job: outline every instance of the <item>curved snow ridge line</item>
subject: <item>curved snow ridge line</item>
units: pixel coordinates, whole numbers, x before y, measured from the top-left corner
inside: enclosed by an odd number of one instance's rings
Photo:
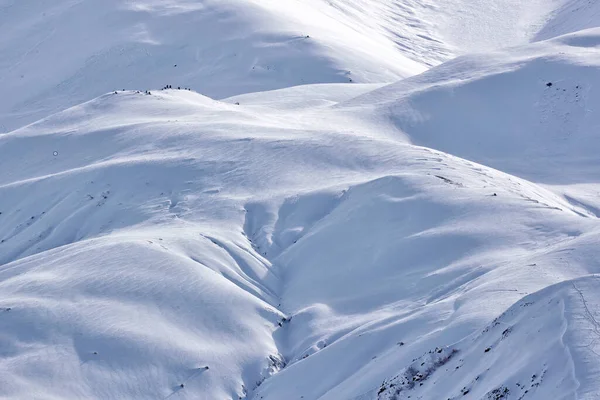
[[[87,165],[74,167],[53,173],[20,180],[8,183],[0,184],[0,189],[6,189],[18,187],[22,185],[28,185],[37,183],[54,178],[63,178],[72,175],[93,172],[109,167],[128,165],[138,165],[149,164],[153,162],[178,162],[193,161],[194,158],[182,156],[181,152],[173,152],[171,155],[168,150],[165,151],[157,151],[149,154],[118,157],[101,161],[97,161]]]
[[[268,275],[273,275],[276,281],[279,279],[275,274],[268,260],[248,249],[245,249],[234,243],[218,239],[212,236],[201,234],[200,235],[222,250],[232,259],[233,263],[238,269],[240,275],[254,286],[260,289],[260,291],[254,291],[254,295],[276,308],[278,307],[279,299],[275,288],[270,287],[264,278],[259,277],[256,273],[250,266],[247,260],[245,260],[245,256],[251,257],[254,261],[258,262],[264,266],[265,270]]]
[[[600,7],[597,2],[584,0],[573,0],[567,1],[563,0],[549,17],[541,30],[536,35],[533,39],[535,41],[545,40],[577,31],[598,27],[600,24],[597,18],[600,13]],[[593,44],[586,44],[586,46],[598,46],[598,41]]]
[[[454,165],[461,165],[465,167],[463,171],[453,168],[448,168],[444,172],[440,171],[435,177],[447,183],[461,186],[463,182],[474,175],[492,189],[497,189],[498,193],[506,192],[519,197],[526,201],[559,211],[567,211],[577,216],[586,218],[591,217],[590,211],[585,209],[585,205],[570,201],[568,197],[557,193],[546,186],[491,166],[434,148],[416,145],[411,145],[434,155],[426,161],[433,161],[445,166]],[[447,177],[454,179],[449,181]]]
[[[493,53],[464,56],[429,70],[425,73],[376,90],[335,106],[339,110],[361,114],[366,119],[373,118],[373,107],[378,118],[384,118],[388,136],[406,138],[413,143],[433,148],[487,165],[534,182],[553,185],[577,182],[594,182],[599,178],[593,161],[597,152],[597,123],[594,112],[599,103],[598,93],[593,90],[598,78],[600,32],[597,28],[517,48],[504,49]],[[512,115],[508,121],[504,115]]]
[[[583,201],[577,199],[569,195],[565,194],[563,196],[568,203],[571,204],[573,208],[579,209],[582,215],[592,218],[600,218],[600,209]]]
[[[260,254],[276,264],[277,258],[289,248],[300,241],[306,235],[310,234],[312,228],[328,216],[344,200],[349,189],[346,185],[336,185],[336,187],[317,189],[313,191],[301,193],[278,200],[276,206],[272,206],[273,201],[252,201],[244,206],[245,212],[244,231],[245,235]]]
[[[237,112],[242,114],[247,113],[244,109],[223,101],[216,100],[197,92],[180,89],[172,89],[164,90],[156,89],[147,91],[150,95],[138,90],[120,90],[103,94],[81,103],[62,110],[57,111],[39,120],[3,134],[5,138],[16,136],[40,136],[50,134],[85,134],[94,133],[94,129],[83,129],[87,128],[94,128],[93,123],[97,121],[101,122],[103,131],[117,128],[142,126],[158,122],[171,123],[173,119],[193,117],[195,112],[212,110]],[[127,107],[149,106],[168,107],[160,111],[172,111],[173,115],[169,117],[158,114],[148,114],[141,118],[136,118],[135,114],[127,111]],[[61,126],[60,130],[49,129],[45,132],[33,129],[51,122],[54,127],[59,125],[59,121]],[[77,126],[80,119],[87,117],[86,126]],[[112,116],[108,119],[104,117],[96,117],[99,113]]]

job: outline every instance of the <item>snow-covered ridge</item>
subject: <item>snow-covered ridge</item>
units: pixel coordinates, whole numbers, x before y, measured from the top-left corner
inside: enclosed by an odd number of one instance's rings
[[[595,399],[600,392],[598,261],[600,202],[598,158],[600,31],[594,28],[596,4],[588,1],[416,1],[314,0],[281,2],[264,0],[0,1],[0,82],[7,95],[0,102],[0,145],[0,397],[10,399],[241,399],[258,400]]]
[[[407,76],[412,76],[461,54],[477,52],[544,39],[597,26],[598,4],[584,0],[468,0],[433,1],[429,0],[292,0],[288,1],[260,0],[140,0],[118,1],[29,0],[25,1],[5,0],[0,3],[0,85],[6,94],[0,100],[0,133],[7,132],[110,91],[124,88],[145,90],[168,85],[188,87],[214,98],[314,83],[390,83]]]
[[[599,391],[597,345],[598,193],[594,138],[599,33],[593,30],[492,54],[462,57],[419,76],[389,86],[356,84],[310,85],[238,96],[220,102],[189,90],[115,91],[0,137],[0,335],[0,389],[3,397],[44,399],[87,398],[409,399],[593,398]],[[584,104],[577,119],[563,117],[578,110]],[[564,125],[542,122],[564,120]]]

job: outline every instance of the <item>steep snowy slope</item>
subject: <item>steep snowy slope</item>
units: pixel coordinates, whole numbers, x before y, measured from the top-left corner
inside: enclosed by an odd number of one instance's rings
[[[600,393],[598,247],[599,239],[597,158],[593,158],[597,106],[598,31],[589,31],[494,54],[461,58],[394,85],[329,84],[301,86],[216,101],[191,91],[113,92],[0,137],[0,392],[2,398],[261,399],[594,399]],[[585,106],[578,118],[545,124],[580,107],[568,95],[573,85],[587,89],[576,92]],[[572,131],[585,136],[585,140],[564,134]]]

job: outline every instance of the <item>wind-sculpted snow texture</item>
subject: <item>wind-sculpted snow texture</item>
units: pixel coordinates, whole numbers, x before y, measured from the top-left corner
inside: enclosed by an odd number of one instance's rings
[[[0,80],[5,88],[0,117],[8,132],[0,136],[0,397],[8,399],[91,399],[404,400],[597,399],[600,395],[600,208],[599,119],[600,30],[594,28],[595,3],[534,1],[529,2],[321,1],[106,1],[0,1]],[[73,43],[59,53],[58,43]]]

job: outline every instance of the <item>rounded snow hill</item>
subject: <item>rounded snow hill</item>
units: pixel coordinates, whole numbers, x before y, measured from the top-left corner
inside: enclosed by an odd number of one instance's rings
[[[600,147],[598,136],[596,110],[600,109],[600,92],[595,88],[600,78],[600,29],[595,28],[524,46],[459,57],[424,73],[366,93],[336,105],[342,111],[362,113],[361,117],[384,125],[377,131],[389,137],[436,149],[488,165],[533,181],[556,185],[560,184],[596,182],[600,177],[596,162]]]
[[[435,2],[428,0],[334,0],[286,1],[230,0],[153,0],[117,1],[32,0],[1,2],[0,7],[0,85],[6,94],[0,98],[0,133],[7,132],[112,90],[161,88],[166,85],[189,87],[216,99],[241,94],[314,83],[389,83],[421,72],[461,54],[526,43],[586,28],[597,26],[598,4],[589,1],[454,0]]]
[[[85,1],[75,2],[68,0],[51,1],[36,0],[29,2],[11,2],[0,7],[0,84],[11,96],[3,96],[0,102],[0,132],[6,132],[109,91],[135,88],[140,90],[159,88],[169,84],[173,87],[190,87],[213,98],[222,98],[239,94],[312,83],[389,82],[424,71],[424,64],[406,57],[389,39],[371,35],[372,31],[361,25],[349,26],[347,22],[322,11],[323,4],[266,2],[246,0],[187,0]]]
[[[517,113],[510,90],[525,98],[520,106],[555,87],[529,83],[527,79],[549,73],[588,79],[588,110],[593,110],[597,60],[594,30],[492,54],[462,58],[395,85],[307,85],[218,101],[188,90],[114,91],[0,137],[0,322],[0,396],[8,398],[150,398],[347,399],[432,398],[491,399],[508,391],[528,399],[545,400],[551,392],[566,398],[592,396],[599,391],[595,336],[599,232],[596,175],[589,173],[597,163],[582,146],[565,147],[562,135],[544,137],[527,112]],[[531,127],[521,138],[531,149],[539,145],[585,172],[561,176],[561,186],[547,185],[537,167],[550,161],[534,151],[509,156],[518,149],[473,144],[474,139],[496,141],[485,130],[510,137],[519,125]],[[496,113],[490,127],[478,116],[489,107]],[[551,109],[556,113],[568,111],[569,103],[556,101]],[[586,110],[586,126],[594,127],[595,113]],[[519,160],[525,153],[532,164],[528,171]],[[427,117],[401,126],[418,112]],[[518,177],[502,171],[523,166]],[[492,87],[504,101],[488,98]],[[445,140],[447,132],[460,136],[460,141]],[[457,106],[464,103],[479,112],[471,113]],[[444,107],[462,117],[453,120]],[[456,95],[447,100],[449,87]]]
[[[523,42],[594,25],[594,2],[449,1],[440,6],[426,1],[313,0],[304,2],[155,0],[81,2],[36,0],[0,4],[0,82],[10,95],[0,99],[0,122],[19,126],[41,116],[42,120],[0,136],[0,398],[257,399],[502,399],[546,400],[550,397],[592,399],[599,394],[598,301],[600,191],[596,133],[598,100],[599,32],[593,29],[531,45],[462,57],[386,87],[381,84],[415,74],[460,52]],[[165,85],[200,88],[205,95],[186,90],[158,90]],[[50,116],[51,112],[107,92],[100,97]]]

